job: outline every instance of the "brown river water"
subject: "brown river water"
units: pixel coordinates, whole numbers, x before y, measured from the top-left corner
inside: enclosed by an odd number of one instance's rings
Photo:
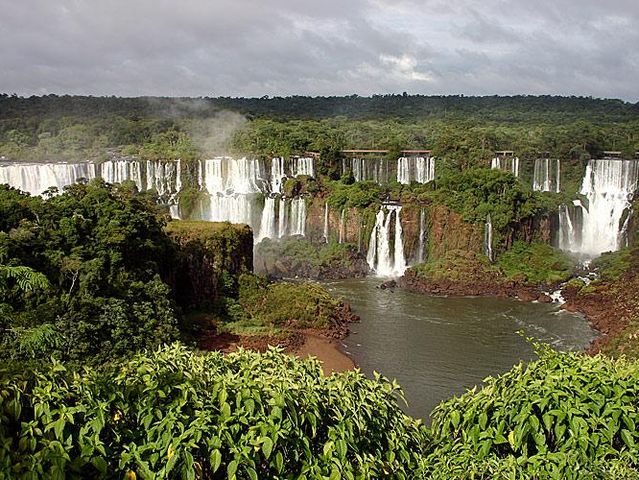
[[[352,325],[352,333],[343,341],[342,348],[366,374],[377,371],[389,378],[396,378],[403,388],[408,402],[406,410],[411,415],[426,419],[437,404],[450,396],[464,393],[467,389],[480,384],[486,376],[502,374],[519,362],[536,358],[533,349],[518,332],[523,331],[525,335],[547,343],[559,350],[582,350],[597,336],[582,316],[563,311],[555,304],[526,303],[511,299],[467,297],[435,297],[412,293],[397,289],[393,291],[375,288],[382,282],[377,277],[329,282],[325,285],[333,293],[344,298],[361,318],[361,322]]]

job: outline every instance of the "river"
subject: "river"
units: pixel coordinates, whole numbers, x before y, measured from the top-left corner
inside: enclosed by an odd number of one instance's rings
[[[550,344],[558,350],[584,350],[596,335],[583,317],[560,310],[557,305],[526,303],[511,299],[467,297],[435,297],[412,293],[397,289],[392,291],[375,288],[382,282],[375,278],[329,282],[326,288],[350,303],[355,313],[361,317],[361,322],[352,326],[352,332],[343,342],[343,348],[365,373],[376,371],[390,378],[396,378],[403,388],[408,402],[406,410],[409,414],[426,419],[434,407],[441,401],[481,383],[485,377],[505,372],[520,361],[536,358],[532,348],[517,332],[522,330],[526,335]]]

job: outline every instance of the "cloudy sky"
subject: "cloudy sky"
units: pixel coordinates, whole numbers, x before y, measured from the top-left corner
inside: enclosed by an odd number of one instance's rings
[[[369,94],[377,93],[468,94],[569,94],[619,98],[639,102],[639,0],[203,0],[0,0],[0,92],[24,95],[54,93],[106,95],[227,96]]]

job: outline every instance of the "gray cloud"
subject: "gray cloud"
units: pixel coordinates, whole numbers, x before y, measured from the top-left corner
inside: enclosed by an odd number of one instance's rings
[[[331,0],[315,1],[285,0],[112,0],[104,3],[85,0],[0,0],[0,91],[25,95],[47,93],[191,96],[226,95],[363,94],[407,91],[426,94],[567,94],[622,98],[638,102],[639,52],[639,4],[634,0],[537,0],[486,0],[479,2],[468,0]]]

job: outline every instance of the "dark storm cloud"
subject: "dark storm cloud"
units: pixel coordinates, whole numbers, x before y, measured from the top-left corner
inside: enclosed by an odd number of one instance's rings
[[[364,94],[405,91],[420,93],[511,94],[515,93],[588,95],[638,100],[639,52],[639,3],[633,0],[579,0],[531,1],[515,0],[455,1],[425,0],[326,0],[320,1],[266,0],[117,0],[106,2],[82,0],[0,0],[0,91],[23,94],[62,93],[109,95],[211,95]]]

